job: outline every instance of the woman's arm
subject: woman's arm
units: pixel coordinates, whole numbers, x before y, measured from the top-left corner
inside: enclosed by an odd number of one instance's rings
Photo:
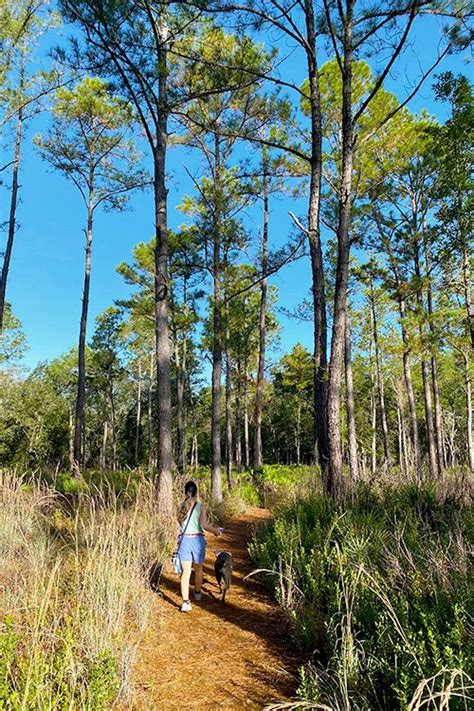
[[[218,536],[223,532],[223,528],[213,526],[207,519],[207,507],[203,504],[201,505],[200,520],[200,524],[203,529],[209,532],[211,532]]]

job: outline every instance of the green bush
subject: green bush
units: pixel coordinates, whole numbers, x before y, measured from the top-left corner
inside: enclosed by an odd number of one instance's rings
[[[267,507],[273,509],[291,501],[318,488],[320,484],[320,479],[317,466],[304,466],[275,464],[273,465],[263,465],[260,471],[256,473],[256,484],[258,489],[261,494],[263,504]]]
[[[254,484],[250,481],[241,481],[236,487],[233,491],[238,496],[249,506],[259,506],[261,503],[261,498]]]
[[[80,665],[74,654],[74,642],[72,629],[65,629],[61,637],[57,639],[53,649],[36,645],[33,651],[22,647],[20,634],[16,632],[13,619],[8,616],[0,634],[0,709],[15,711],[22,709],[38,709],[49,708],[64,711],[74,708],[90,711],[106,711],[117,697],[120,685],[120,678],[117,660],[110,651],[103,651],[95,657],[82,659]]]
[[[264,484],[282,485],[286,486],[298,483],[304,480],[307,475],[313,473],[316,468],[305,465],[296,466],[298,465],[264,464],[261,470],[262,480]]]
[[[302,672],[299,694],[304,701],[325,703],[339,709],[406,709],[419,684],[434,677],[442,685],[446,669],[472,675],[474,650],[469,630],[472,608],[468,551],[472,536],[472,511],[452,502],[440,503],[431,487],[387,488],[377,493],[362,485],[346,501],[337,505],[321,493],[298,500],[279,510],[274,521],[263,527],[249,548],[257,567],[276,571],[267,580],[273,584],[279,601],[288,612],[296,642],[313,660]],[[453,696],[451,708],[466,708]]]

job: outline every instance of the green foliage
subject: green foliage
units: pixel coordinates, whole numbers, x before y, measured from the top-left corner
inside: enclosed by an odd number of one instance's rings
[[[226,518],[244,513],[249,506],[260,506],[262,503],[262,498],[258,489],[252,481],[250,472],[242,472],[237,478],[232,489],[225,492],[222,504],[213,507],[213,512],[217,517],[218,522],[223,522]]]
[[[288,487],[306,480],[308,476],[314,475],[316,467],[278,464],[266,464],[262,466],[261,475],[261,480],[264,485]]]
[[[74,638],[71,628],[66,625],[56,642],[53,650],[37,645],[33,651],[26,649],[22,643],[21,633],[12,617],[7,617],[0,631],[0,709],[15,711],[22,709],[39,708],[38,701],[42,704],[41,708],[52,708],[64,711],[72,708],[105,711],[117,697],[120,685],[120,678],[117,660],[110,651],[105,650],[92,657],[83,659],[78,667],[73,657]]]
[[[119,501],[124,504],[134,500],[140,483],[147,479],[148,475],[138,470],[100,470],[88,469],[83,471],[80,478],[75,477],[68,471],[60,472],[54,476],[46,474],[39,478],[46,483],[53,486],[58,493],[62,494],[72,501],[76,501],[80,495],[86,495],[104,503]]]
[[[55,479],[55,491],[68,497],[73,497],[85,492],[87,487],[84,481],[73,477],[70,472],[60,472]]]
[[[68,447],[68,423],[69,417],[67,403],[58,393],[52,382],[46,377],[44,368],[40,365],[26,380],[20,380],[4,375],[0,379],[0,420],[3,424],[0,428],[0,465],[18,465],[28,469],[39,466],[46,466],[61,459]]]
[[[0,368],[12,367],[16,362],[22,358],[27,348],[26,338],[22,329],[22,325],[20,321],[12,312],[10,304],[6,303],[3,318],[3,331],[0,340]]]
[[[214,512],[221,521],[223,517],[236,515],[243,512],[249,506],[260,506],[262,503],[262,498],[258,487],[250,470],[245,470],[239,473],[234,471],[234,485],[232,489],[227,488],[224,492],[224,501],[221,507],[214,508]],[[198,484],[200,496],[204,501],[211,501],[211,481],[210,468],[206,466],[201,466],[198,471],[188,475]]]
[[[134,117],[130,106],[127,102],[111,93],[109,83],[98,77],[85,77],[75,88],[61,88],[56,91],[52,125],[47,135],[40,135],[35,138],[35,142],[43,159],[75,184],[88,208],[92,212],[99,206],[109,209],[121,209],[125,207],[130,190],[149,184],[149,178],[145,172],[137,168],[140,157],[133,143],[127,136],[132,127]]]
[[[396,95],[381,87],[357,121],[355,128],[356,136],[354,162],[354,197],[361,197],[372,182],[376,182],[387,165],[387,159],[393,151],[400,153],[412,143],[414,137],[410,127],[411,116],[406,109],[402,109],[385,125],[384,120],[389,113],[396,110],[400,103]],[[340,177],[342,150],[341,138],[342,124],[342,75],[336,59],[331,59],[321,67],[320,83],[323,123],[322,128],[324,137],[328,141],[329,151],[325,153],[326,170],[329,175],[329,193],[326,198],[326,202],[332,203],[331,194],[334,190],[334,185],[340,185]],[[353,62],[352,107],[354,114],[369,96],[375,85],[376,79],[368,63],[362,59]],[[310,109],[308,99],[304,98],[302,102],[303,111],[308,115]],[[303,84],[303,91],[308,92],[308,81]]]
[[[38,47],[40,38],[50,30],[60,25],[59,13],[52,9],[49,0],[39,0],[35,3],[30,0],[0,0],[0,126],[4,126],[22,110],[23,121],[36,112],[41,98],[57,84],[59,77],[57,70],[47,71],[43,59],[38,69]]]
[[[257,567],[277,571],[276,593],[280,603],[288,610],[297,643],[314,657],[314,663],[302,672],[299,694],[302,699],[348,708],[340,699],[350,699],[353,709],[406,709],[420,681],[447,669],[458,669],[472,675],[473,647],[468,627],[472,608],[468,549],[473,536],[472,511],[453,501],[442,504],[431,487],[407,486],[398,490],[388,487],[378,492],[361,484],[345,502],[338,505],[321,494],[312,494],[278,511],[275,520],[260,531],[249,548]]]
[[[245,481],[240,481],[233,492],[242,499],[244,503],[250,506],[259,506],[261,503],[261,498],[254,484],[249,480]]]
[[[103,651],[91,662],[87,671],[87,681],[85,687],[85,708],[102,710],[108,709],[117,696],[119,690],[120,682],[118,664],[116,658],[108,651]]]
[[[266,417],[264,421],[264,461],[279,462],[285,461],[298,464],[312,460],[314,447],[312,414],[313,408],[313,360],[311,354],[298,342],[291,352],[283,356],[273,369],[272,386],[266,395]]]
[[[0,632],[0,708],[6,708],[13,707],[14,703],[18,701],[18,695],[12,688],[12,669],[15,662],[15,656],[19,641],[18,637],[14,631],[12,618],[9,616],[4,619],[3,629]]]

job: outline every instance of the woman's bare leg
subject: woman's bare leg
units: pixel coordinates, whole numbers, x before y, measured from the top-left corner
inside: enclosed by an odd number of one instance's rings
[[[189,600],[189,586],[192,567],[192,561],[181,561],[183,571],[181,575],[181,594],[184,602],[185,601]]]
[[[195,575],[194,582],[194,586],[195,592],[200,592],[202,587],[203,577],[203,564],[195,564],[194,569]]]

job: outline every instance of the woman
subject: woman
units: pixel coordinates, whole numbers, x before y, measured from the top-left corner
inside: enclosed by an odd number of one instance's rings
[[[181,584],[182,601],[181,612],[189,612],[192,608],[189,597],[189,587],[192,568],[194,564],[195,575],[194,596],[195,601],[201,601],[201,589],[203,578],[203,564],[205,559],[206,545],[204,531],[212,532],[217,536],[221,535],[224,529],[215,527],[207,521],[206,506],[198,500],[196,483],[190,481],[185,484],[185,497],[178,510],[178,520],[181,525],[180,530],[181,540],[179,546],[179,557],[182,565]]]

